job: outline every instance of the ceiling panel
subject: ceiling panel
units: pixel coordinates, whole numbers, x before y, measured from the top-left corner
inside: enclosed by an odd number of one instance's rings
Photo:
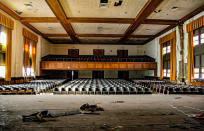
[[[125,30],[126,31],[130,24],[115,24],[99,23],[72,23],[72,26],[76,33],[81,34],[124,34]]]
[[[119,38],[114,38],[100,37],[81,37],[79,38],[82,43],[116,43],[121,39]]]
[[[181,19],[181,18],[190,13],[194,10],[198,8],[200,6],[204,4],[204,0],[164,0],[164,2],[163,2],[157,7],[155,11],[159,12],[158,13],[154,12],[147,18],[152,19],[162,19],[177,20]],[[160,12],[157,11],[161,10],[160,11]]]
[[[45,34],[66,34],[66,32],[63,27],[62,27],[60,23],[32,23],[30,24],[39,30],[39,31]]]
[[[148,0],[123,0],[123,2],[121,6],[114,6],[114,3],[118,0],[109,0],[108,3],[108,7],[106,8],[100,8],[99,6],[100,0],[60,0],[62,6],[68,17],[92,17],[111,18],[135,18],[139,12],[144,6]]]
[[[133,33],[133,35],[154,35],[158,33],[169,26],[170,25],[157,25],[145,24],[141,24]]]
[[[0,1],[15,12],[16,9],[18,12],[22,12],[21,17],[55,17],[55,16],[45,1],[46,0],[0,0]]]

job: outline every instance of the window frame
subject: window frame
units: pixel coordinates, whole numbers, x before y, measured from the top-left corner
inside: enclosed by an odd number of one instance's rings
[[[0,50],[1,48],[0,53],[1,56],[2,54],[2,59],[3,59],[1,64],[0,62],[0,70],[1,76],[0,74],[0,79],[5,79],[6,75],[6,40],[7,36],[5,33],[5,41],[3,42],[5,42],[4,44],[1,40],[1,36],[2,32],[1,34],[2,31],[3,33],[2,28],[4,28],[3,25],[0,24],[0,47],[1,45]]]
[[[170,40],[164,43],[163,44],[163,49],[161,50],[165,51],[163,50],[166,50],[165,53],[163,51],[163,74],[163,78],[168,79],[170,79],[170,59],[171,55],[170,57],[171,49]]]
[[[204,57],[204,51],[200,53],[199,51],[198,54],[196,53],[195,52],[196,49],[202,48],[203,45],[204,47],[204,43],[201,43],[201,39],[204,39],[204,38],[201,37],[201,35],[204,35],[204,27],[200,27],[202,28],[199,28],[193,31],[193,45],[194,55],[193,53],[194,59],[194,80],[199,80],[204,79],[204,65],[202,65],[202,57]],[[197,36],[198,38],[198,44],[195,45],[194,42],[195,42],[194,37]],[[198,61],[197,61],[196,57],[198,57]],[[197,65],[196,63],[198,62],[198,66],[195,65]],[[199,77],[196,77],[197,76]]]

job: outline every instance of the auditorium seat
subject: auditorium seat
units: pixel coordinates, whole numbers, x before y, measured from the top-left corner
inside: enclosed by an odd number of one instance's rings
[[[53,91],[54,94],[60,93],[63,94],[63,92],[61,89],[65,88],[66,95],[67,94],[137,94],[138,92],[142,94],[151,94],[151,90],[147,88],[148,89],[143,89],[146,87],[143,87],[132,82],[120,79],[75,79],[77,80],[70,81],[66,83],[63,85],[55,87]]]
[[[21,84],[16,84],[4,85],[0,86],[0,94],[10,94],[8,95],[17,94],[34,94],[42,92],[45,92],[55,87],[55,86],[59,86],[60,85],[64,82],[65,82],[65,78],[64,80],[33,80],[29,82]]]
[[[148,80],[132,80],[137,84],[143,86],[150,89],[155,93],[172,94],[204,94],[204,87],[198,87],[190,85],[181,84],[177,84],[165,81]]]
[[[79,57],[75,58],[77,57],[71,57],[67,55],[48,55],[43,57],[42,56],[42,61],[76,61],[93,62],[155,62],[155,59],[145,55],[137,56],[130,56],[122,58],[121,58],[117,56],[113,56],[109,55],[101,56],[85,55],[79,55]]]

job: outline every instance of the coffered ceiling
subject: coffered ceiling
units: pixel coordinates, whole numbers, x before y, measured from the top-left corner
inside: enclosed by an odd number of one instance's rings
[[[30,28],[37,33],[41,35],[46,39],[53,43],[72,44],[122,44],[126,45],[131,44],[144,44],[155,37],[159,34],[164,33],[174,27],[178,24],[204,10],[204,0],[123,0],[121,5],[115,6],[119,0],[107,0],[107,3],[101,3],[101,0],[0,0],[0,8],[7,13],[15,18],[18,18],[22,23]]]

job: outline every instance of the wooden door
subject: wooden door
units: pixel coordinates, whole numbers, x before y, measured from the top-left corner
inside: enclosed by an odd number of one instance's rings
[[[93,55],[96,56],[104,56],[104,49],[93,49]]]
[[[68,55],[71,57],[79,57],[79,49],[68,49]]]

